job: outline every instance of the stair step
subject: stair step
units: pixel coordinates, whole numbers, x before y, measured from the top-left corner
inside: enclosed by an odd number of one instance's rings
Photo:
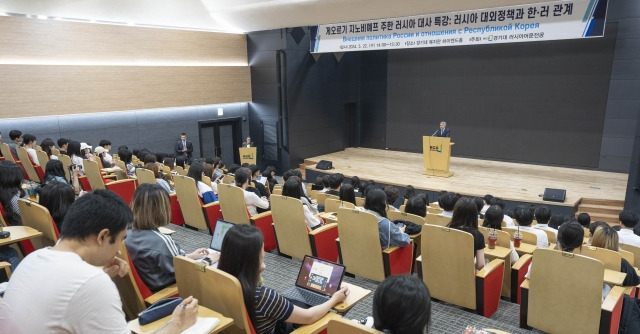
[[[593,213],[615,214],[616,215],[620,213],[623,209],[623,207],[621,206],[611,206],[591,204],[580,204],[578,208],[578,213],[582,212]]]
[[[600,205],[616,207],[624,207],[624,201],[618,200],[604,199],[586,198],[582,198],[581,200],[581,204],[596,205]]]
[[[608,223],[612,225],[619,223],[619,218],[617,214],[613,214],[595,213],[589,213],[591,218],[592,223],[593,222],[598,221],[603,221]]]

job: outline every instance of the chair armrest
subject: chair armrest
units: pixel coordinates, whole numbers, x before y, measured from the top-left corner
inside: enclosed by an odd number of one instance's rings
[[[497,269],[504,265],[504,260],[494,259],[483,267],[481,270],[476,273],[476,277],[485,278],[488,276]]]
[[[4,270],[6,273],[7,278],[10,278],[11,274],[10,263],[6,262],[0,262],[0,270]]]
[[[293,331],[292,333],[299,334],[318,334],[322,332],[326,329],[328,320],[341,318],[341,316],[335,313],[330,312],[325,314],[322,318],[315,322],[311,324],[300,327]]]
[[[383,253],[390,254],[400,248],[399,246],[390,246],[389,248],[382,250]]]
[[[412,265],[413,257],[413,242],[410,242],[409,245],[402,247],[393,246],[386,249],[382,251],[384,268],[385,272],[385,278],[392,275],[405,274],[410,274]]]
[[[161,290],[153,294],[145,299],[145,302],[149,305],[150,305],[162,299],[178,295],[178,289],[177,284],[174,284]]]
[[[203,210],[204,209],[218,205],[219,207],[219,201],[215,201],[215,202],[208,203],[204,205],[202,205]]]
[[[326,260],[334,262],[338,261],[338,249],[335,240],[338,236],[338,231],[337,224],[328,224],[309,232],[309,239],[312,252],[312,255]]]
[[[337,224],[335,223],[329,223],[331,224],[326,224],[314,230],[309,231],[309,235],[314,235],[319,234],[325,231],[329,230],[333,228],[337,228]]]
[[[529,279],[525,279],[520,286],[521,296],[520,314],[519,325],[520,328],[530,329],[527,323],[528,317],[528,299],[529,283]]]
[[[488,318],[492,316],[498,308],[501,293],[504,274],[504,265],[505,261],[500,259],[494,259],[483,267],[480,271],[476,273],[475,284],[476,282],[476,310],[477,314],[484,316]]]
[[[125,179],[121,180],[117,180],[110,182],[107,184],[105,184],[105,186],[108,185],[110,186],[119,184],[128,183],[134,184],[135,182],[135,180],[131,179]]]
[[[601,307],[600,328],[599,333],[609,333],[611,334],[618,333],[621,317],[624,297],[624,288],[619,286],[614,286],[606,297]]]
[[[263,234],[264,240],[264,250],[269,251],[277,248],[277,243],[273,227],[273,218],[270,210],[250,217],[251,224],[255,226],[260,229]]]
[[[251,220],[257,220],[262,218],[265,217],[271,216],[271,211],[267,211],[258,214],[251,217]]]
[[[205,220],[209,227],[209,233],[213,234],[213,232],[215,229],[215,225],[218,219],[222,219],[222,216],[219,203],[218,201],[212,202],[201,206],[205,217]]]
[[[117,179],[117,175],[113,174],[109,174],[107,175],[103,175],[103,179]]]
[[[517,270],[526,269],[530,260],[532,259],[532,255],[530,254],[524,254],[511,266],[512,270]]]
[[[510,284],[511,289],[510,294],[511,302],[521,304],[521,293],[520,286],[523,281],[527,272],[532,259],[532,254],[524,254],[512,265],[511,270]]]

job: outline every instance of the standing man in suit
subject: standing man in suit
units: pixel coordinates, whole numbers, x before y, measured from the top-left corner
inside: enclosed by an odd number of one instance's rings
[[[450,129],[446,128],[446,122],[442,121],[440,124],[440,128],[435,132],[433,136],[440,137],[450,137]]]
[[[242,147],[245,148],[254,147],[255,145],[255,144],[251,139],[250,137],[247,137],[245,142],[242,143]]]
[[[177,143],[176,146],[176,150],[177,156],[182,156],[184,157],[186,161],[191,161],[193,149],[193,145],[192,142],[188,141],[187,142],[187,138],[186,133],[181,133],[180,139]]]

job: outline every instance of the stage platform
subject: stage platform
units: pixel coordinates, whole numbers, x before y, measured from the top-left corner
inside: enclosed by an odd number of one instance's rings
[[[554,206],[576,207],[582,198],[588,198],[624,201],[627,183],[628,174],[569,168],[453,157],[450,161],[450,171],[454,172],[453,177],[445,178],[423,175],[424,170],[422,154],[395,151],[361,148],[348,148],[342,151],[305,159],[306,180],[312,182],[310,176],[320,173],[341,173],[348,177],[356,175],[362,180],[372,179],[378,183],[394,185],[402,189],[407,185],[411,185],[418,189],[434,192],[445,190],[459,193],[464,195],[483,196],[490,193],[507,201],[529,203],[543,203]],[[545,188],[566,189],[566,199],[564,203],[542,201],[542,195]],[[332,161],[334,169],[328,171],[315,169],[315,165],[321,160]]]

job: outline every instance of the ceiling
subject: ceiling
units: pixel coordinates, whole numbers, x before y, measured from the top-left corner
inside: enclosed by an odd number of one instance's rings
[[[386,0],[3,0],[0,4],[0,12],[48,17],[77,19],[114,22],[124,24],[134,24],[234,32],[245,32],[322,24],[438,13],[542,2],[538,0],[407,0],[392,1]]]

